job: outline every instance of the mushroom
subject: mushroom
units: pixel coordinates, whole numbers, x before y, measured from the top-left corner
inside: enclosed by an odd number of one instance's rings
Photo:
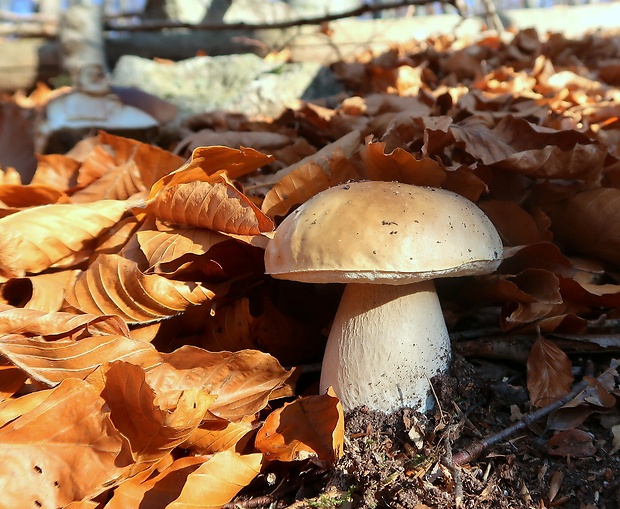
[[[265,258],[266,272],[276,278],[313,283],[347,283],[330,331],[323,360],[320,387],[322,393],[332,386],[346,411],[364,405],[372,409],[390,412],[406,406],[425,413],[434,406],[430,378],[447,371],[451,360],[450,340],[433,280],[437,278],[492,273],[500,263],[503,250],[501,240],[492,223],[476,205],[458,194],[441,189],[415,186],[396,182],[365,181],[342,184],[317,194],[286,217],[276,230],[266,249]]]

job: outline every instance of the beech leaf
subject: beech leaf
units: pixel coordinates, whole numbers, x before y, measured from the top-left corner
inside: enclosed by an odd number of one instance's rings
[[[184,346],[170,354],[164,354],[164,363],[147,372],[148,383],[158,391],[183,390],[198,388],[218,397],[208,411],[220,418],[235,422],[259,411],[265,407],[272,393],[283,386],[292,375],[294,370],[285,370],[276,359],[269,355],[255,350],[245,350],[238,352],[211,352],[190,346]]]
[[[102,394],[111,410],[111,417],[116,427],[130,443],[133,459],[137,462],[151,462],[159,459],[183,442],[200,423],[206,411],[215,398],[204,391],[193,389],[182,391],[175,396],[173,405],[167,404],[163,407],[157,393],[146,382],[144,369],[139,366],[115,360],[105,372],[105,387]]]
[[[72,502],[92,498],[116,483],[124,473],[125,467],[117,462],[123,441],[111,422],[105,402],[86,382],[76,379],[69,379],[58,386],[37,406],[0,429],[0,479],[2,483],[2,503],[7,507],[63,507]]]
[[[90,246],[94,247],[93,241],[108,229],[115,225],[125,213],[126,205],[124,201],[105,200],[81,205],[73,204],[56,204],[30,208],[0,219],[0,272],[6,276],[20,277],[28,273],[37,273],[62,262],[72,264],[82,260],[85,256],[81,252]]]
[[[552,342],[541,337],[534,342],[527,361],[527,386],[529,391],[531,404],[537,407],[543,407],[566,395],[570,390],[574,378],[571,371],[572,363],[566,354]]]
[[[100,314],[116,314],[129,323],[144,323],[175,315],[182,312],[189,306],[201,304],[213,298],[214,292],[197,283],[169,279],[156,274],[144,274],[135,262],[117,255],[100,255],[87,269],[79,275],[73,287],[68,289],[66,299],[71,306],[85,313]]]
[[[316,463],[325,468],[331,467],[343,454],[344,432],[344,416],[341,404],[331,389],[327,394],[305,397],[291,403],[287,403],[282,407],[271,412],[258,432],[255,442],[256,448],[264,454],[266,459],[273,461],[298,461],[310,458]]]
[[[49,385],[54,385],[68,378],[85,378],[102,364],[117,360],[121,360],[148,368],[161,363],[161,356],[150,343],[139,341],[123,336],[94,336],[85,338],[78,341],[45,341],[13,335],[0,336],[0,353],[34,379]]]

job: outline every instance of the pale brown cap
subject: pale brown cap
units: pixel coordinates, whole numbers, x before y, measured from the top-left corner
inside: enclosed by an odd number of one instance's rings
[[[338,185],[316,195],[290,214],[278,227],[266,250],[265,257],[266,272],[276,278],[315,283],[352,283],[403,284],[436,278],[489,273],[494,271],[501,261],[503,249],[501,240],[493,224],[475,204],[458,194],[441,189],[415,186],[396,182],[365,181]]]

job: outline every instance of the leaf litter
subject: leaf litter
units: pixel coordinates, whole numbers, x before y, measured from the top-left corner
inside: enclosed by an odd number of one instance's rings
[[[470,41],[446,35],[332,66],[349,94],[310,103],[302,101],[270,119],[251,119],[240,113],[210,112],[189,118],[164,148],[101,132],[82,141],[66,154],[34,154],[28,112],[42,107],[54,93],[41,86],[29,97],[18,94],[1,101],[0,167],[0,405],[1,507],[183,508],[192,507],[580,508],[620,506],[619,462],[620,434],[618,355],[620,348],[620,281],[617,228],[620,181],[620,96],[617,90],[619,37],[596,33],[576,40],[526,29],[507,38],[489,35]],[[437,403],[434,411],[423,416],[407,409],[387,415],[359,407],[345,416],[335,394],[317,395],[318,366],[342,288],[273,280],[264,274],[263,251],[276,225],[299,205],[329,186],[359,180],[391,180],[450,189],[476,202],[495,223],[507,250],[496,274],[437,282],[438,290],[456,353],[451,372],[433,381]]]

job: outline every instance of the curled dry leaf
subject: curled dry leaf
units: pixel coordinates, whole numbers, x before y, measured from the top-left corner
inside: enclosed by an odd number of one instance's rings
[[[136,237],[142,251],[146,257],[150,268],[176,260],[188,254],[202,255],[208,252],[211,247],[218,243],[229,240],[230,238],[218,232],[202,228],[177,228],[169,227],[164,230],[138,230]]]
[[[274,220],[277,217],[285,217],[291,209],[297,205],[302,204],[316,194],[327,189],[330,185],[330,177],[323,167],[312,162],[309,162],[298,167],[293,171],[283,176],[266,194],[261,207],[265,214]]]
[[[37,273],[61,263],[65,265],[81,261],[87,256],[83,251],[94,246],[94,241],[108,229],[120,221],[127,208],[124,201],[105,200],[81,205],[60,204],[48,205],[27,209],[0,219],[0,272],[7,277],[20,277],[28,273]]]
[[[595,180],[602,171],[607,152],[603,146],[594,142],[584,134],[577,131],[564,131],[536,126],[527,120],[508,115],[500,120],[495,127],[490,127],[485,119],[478,117],[469,117],[458,125],[453,125],[450,130],[456,141],[464,144],[467,152],[487,165],[528,175],[535,178],[579,179],[591,181]]]
[[[45,341],[10,334],[0,337],[0,353],[33,379],[52,386],[68,378],[84,379],[100,366],[108,362],[122,360],[146,368],[150,368],[161,363],[161,357],[151,344],[122,336],[94,336],[75,341],[60,340],[56,341]]]
[[[276,359],[265,353],[253,350],[245,350],[238,352],[211,352],[190,346],[184,346],[169,354],[163,354],[165,363],[147,372],[147,379],[150,385],[158,391],[185,390],[194,388],[204,390],[218,397],[208,411],[221,419],[238,422],[248,415],[254,414],[266,406],[272,393],[286,384],[293,374],[295,370],[285,370]]]
[[[32,184],[44,184],[55,188],[64,191],[74,186],[76,182],[76,175],[81,163],[74,159],[65,155],[57,154],[51,154],[43,155],[37,154],[37,166],[36,171],[32,179]]]
[[[70,378],[48,393],[40,404],[6,425],[0,429],[0,478],[5,480],[2,490],[2,503],[7,507],[63,507],[74,501],[91,499],[117,482],[125,472],[125,466],[117,461],[124,441],[111,422],[105,402],[87,382]]]
[[[396,181],[419,186],[441,187],[447,178],[443,165],[433,159],[427,158],[418,160],[410,153],[398,147],[386,155],[385,150],[385,143],[379,142],[374,143],[370,142],[363,146],[360,150],[360,155],[369,179],[374,180]]]
[[[541,231],[537,223],[530,213],[526,211],[516,203],[510,201],[498,200],[486,200],[479,202],[479,206],[491,220],[497,229],[505,245],[510,246],[529,245],[544,242],[550,242],[553,236],[551,232],[547,230]]]
[[[80,184],[85,185],[86,181],[90,181],[86,187],[72,195],[72,201],[81,203],[104,199],[113,199],[124,200],[142,191],[148,190],[159,179],[180,167],[185,162],[182,158],[158,147],[127,138],[111,135],[100,131],[99,138],[101,145],[96,146],[83,162],[80,171]]]
[[[238,422],[233,422],[213,420],[207,421],[203,423],[191,433],[187,440],[180,447],[188,449],[198,454],[214,454],[222,451],[231,449],[241,452],[246,444],[255,436],[251,433],[256,429],[257,423],[257,419],[254,415],[250,415]]]
[[[149,477],[145,475],[126,481],[117,488],[111,501],[106,505],[106,509],[123,509],[145,507],[152,509],[217,509],[231,501],[237,493],[254,479],[261,470],[262,454],[240,455],[231,451],[224,451],[211,456],[194,456],[177,459],[167,468],[157,475]]]
[[[70,199],[64,192],[56,188],[40,184],[21,185],[5,184],[0,184],[0,201],[9,207],[16,208],[21,208],[52,204],[69,203]]]
[[[250,148],[235,149],[222,146],[211,146],[207,147],[200,147],[194,150],[190,159],[178,169],[163,177],[154,183],[146,201],[150,203],[158,194],[166,189],[182,184],[197,182],[211,182],[211,178],[222,172],[230,179],[237,179],[273,161],[273,157],[259,152]]]
[[[305,397],[291,403],[287,403],[281,408],[274,410],[267,418],[264,424],[258,431],[255,442],[256,448],[264,454],[266,459],[273,461],[297,461],[309,459],[325,468],[331,467],[343,454],[344,434],[344,414],[340,403],[331,388],[327,394]]]
[[[179,314],[188,307],[206,302],[214,297],[214,292],[197,283],[169,279],[155,274],[144,274],[135,262],[117,255],[100,255],[87,269],[78,276],[73,287],[67,290],[67,302],[75,308],[85,313],[100,314],[116,314],[129,323],[143,323]]]
[[[159,192],[147,206],[147,213],[157,218],[171,223],[194,227],[206,228],[211,230],[242,235],[256,235],[273,230],[273,223],[249,198],[239,191],[225,173],[221,172],[211,177],[209,182],[194,181],[166,187]]]
[[[574,378],[572,374],[572,363],[566,354],[552,342],[541,337],[533,345],[527,360],[527,385],[530,395],[530,401],[534,407],[543,407],[566,395],[570,390]]]
[[[5,359],[0,359],[0,402],[4,401],[15,394],[20,389],[27,378],[27,375],[20,370]],[[4,423],[0,423],[1,426]]]
[[[178,392],[172,400],[168,397],[164,406],[159,395],[146,381],[144,368],[122,361],[116,361],[111,363],[105,374],[105,387],[102,394],[111,411],[111,418],[115,426],[129,442],[133,459],[136,463],[157,461],[187,439],[192,431],[200,424],[205,413],[216,397],[198,389],[190,389]]]
[[[64,291],[75,279],[76,271],[66,270],[57,272],[39,274],[22,278],[11,278],[0,287],[0,298],[9,304],[20,307],[50,313],[58,311],[62,308],[65,296]]]
[[[18,334],[26,337],[41,336],[47,339],[76,339],[96,335],[121,335],[129,338],[129,332],[125,323],[118,316],[102,315],[92,315],[86,314],[80,315],[64,312],[47,313],[43,311],[9,307],[0,311],[0,334]]]

